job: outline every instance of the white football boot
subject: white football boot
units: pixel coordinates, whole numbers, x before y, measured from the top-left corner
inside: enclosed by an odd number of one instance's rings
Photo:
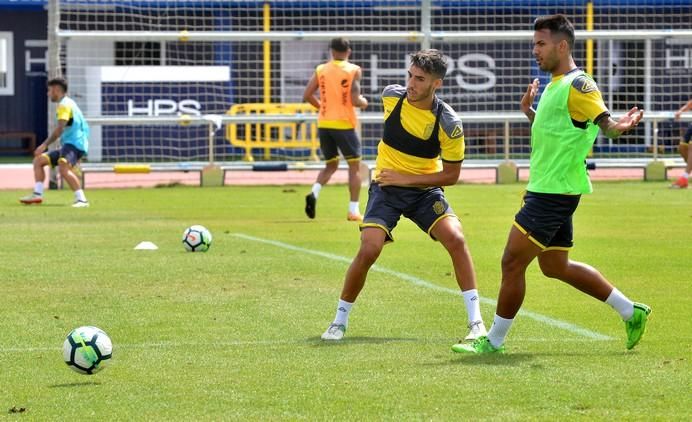
[[[327,341],[340,341],[344,336],[346,329],[346,325],[336,324],[330,324],[327,330],[322,334],[321,339]]]
[[[466,341],[473,341],[479,338],[487,335],[487,331],[484,324],[482,320],[478,320],[472,322],[468,325],[469,331],[468,335],[463,339]]]
[[[87,201],[76,200],[72,205],[73,208],[85,208],[90,206],[89,202]]]

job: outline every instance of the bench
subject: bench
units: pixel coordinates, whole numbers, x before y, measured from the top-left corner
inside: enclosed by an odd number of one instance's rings
[[[0,152],[21,152],[29,154],[33,153],[36,148],[36,137],[35,133],[31,132],[4,132],[0,134],[0,140],[17,140],[26,141],[26,147],[0,147]]]
[[[316,162],[305,163],[301,162],[258,162],[254,163],[241,162],[224,164],[220,166],[223,173],[223,180],[225,181],[226,173],[236,171],[271,171],[280,172],[287,171],[320,170],[324,167],[324,163]],[[593,159],[587,161],[587,170],[606,169],[642,169],[644,180],[650,180],[647,174],[647,167],[654,161],[650,159]],[[501,160],[465,160],[462,166],[462,170],[487,169],[494,170],[496,183],[500,183],[500,166],[507,161]],[[664,166],[664,176],[667,180],[667,170],[674,168],[685,168],[685,163],[680,159],[657,160]],[[520,181],[520,171],[530,169],[529,160],[517,160],[512,162],[516,168],[514,181]],[[364,181],[371,179],[375,165],[375,161],[362,161],[368,167],[368,178],[363,177]],[[348,170],[347,163],[340,163],[339,170]]]
[[[322,162],[256,162],[254,163],[242,162],[219,165],[223,175],[224,182],[227,172],[244,171],[278,172],[289,171],[320,170],[326,165]],[[465,169],[491,169],[495,171],[496,181],[499,181],[499,166],[503,161],[494,160],[496,161],[476,161],[464,162],[462,165],[462,171]],[[372,179],[372,174],[375,168],[375,161],[363,161],[362,165],[367,167],[368,178],[362,177],[365,185]],[[528,168],[528,162],[519,162],[514,164],[517,166],[517,179],[518,181],[519,169]],[[348,170],[348,165],[344,162],[340,162],[338,170]]]
[[[668,176],[668,170],[675,168],[685,168],[685,162],[680,158],[672,159],[661,159],[655,160],[648,158],[643,158],[639,159],[595,159],[587,160],[587,170],[608,169],[642,169],[642,176],[643,180],[667,180]],[[522,164],[517,163],[517,180],[519,180],[519,169],[529,169],[528,161]],[[661,171],[657,173],[656,169],[652,169],[652,165],[658,163]]]
[[[322,170],[325,166],[325,162],[313,162],[258,162],[252,163],[248,162],[244,162],[225,164],[220,165],[224,184],[227,172],[242,171],[282,172],[287,171]],[[375,167],[375,161],[361,161],[361,169],[367,168],[368,178],[362,177],[364,185],[372,179],[372,172]],[[340,162],[337,170],[348,170],[348,164],[344,162]]]
[[[93,172],[124,174],[145,174],[155,172],[194,172],[199,174],[200,186],[203,186],[203,174],[209,163],[196,162],[194,163],[123,164],[117,164],[85,163],[81,165],[81,178],[83,186],[85,182],[84,174]],[[227,173],[240,171],[279,172],[291,171],[320,170],[324,168],[323,162],[233,162],[231,163],[219,163],[218,168],[221,172],[221,185],[225,183]],[[651,179],[647,174],[647,169],[654,160],[648,159],[630,159],[626,160],[610,159],[594,159],[588,161],[587,167],[591,170],[600,169],[642,169],[645,181]],[[500,166],[507,161],[501,160],[466,160],[462,166],[462,170],[487,169],[494,170],[496,182],[500,182]],[[685,163],[680,159],[657,160],[663,168],[663,173],[667,179],[667,171],[672,168],[685,168]],[[514,181],[519,181],[520,171],[529,169],[529,160],[518,160],[512,162],[516,168]],[[375,167],[375,161],[362,161],[363,169],[367,169],[368,176],[363,178],[364,183],[368,184],[372,177],[372,173]],[[348,170],[348,164],[344,162],[339,164],[338,170]]]
[[[84,163],[79,166],[78,175],[81,180],[82,186],[85,187],[85,173],[104,173],[127,174],[146,174],[156,172],[182,172],[187,173],[191,172],[199,174],[200,186],[202,186],[202,174],[208,163],[168,163],[146,164],[127,164],[111,163],[107,164],[95,163]]]

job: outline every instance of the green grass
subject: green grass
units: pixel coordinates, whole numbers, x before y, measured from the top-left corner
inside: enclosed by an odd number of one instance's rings
[[[560,420],[565,418],[690,420],[691,348],[690,260],[692,233],[692,192],[668,190],[663,183],[597,183],[595,193],[584,198],[575,218],[576,246],[572,255],[601,269],[624,293],[653,307],[654,313],[643,342],[633,351],[626,353],[624,325],[610,308],[556,281],[542,277],[534,264],[530,269],[525,309],[609,336],[613,339],[598,341],[524,317],[518,318],[507,341],[508,355],[477,358],[454,355],[449,348],[465,331],[465,311],[460,297],[415,285],[391,275],[373,272],[352,313],[347,339],[341,344],[322,344],[318,338],[331,320],[347,264],[234,236],[239,233],[351,258],[359,245],[356,225],[346,222],[346,187],[327,187],[320,197],[317,221],[307,221],[302,212],[304,187],[135,189],[89,191],[91,209],[72,210],[70,192],[48,192],[44,206],[20,207],[16,198],[25,192],[0,191],[2,302],[0,311],[0,413],[16,418],[49,419],[96,417],[107,420],[428,419]],[[500,256],[523,186],[457,186],[446,192],[461,219],[477,266],[481,295],[495,299],[498,290]],[[402,221],[395,231],[396,242],[385,249],[378,265],[453,289],[450,262],[441,246],[432,242],[410,222]],[[62,363],[60,349],[64,336],[77,325],[97,325],[109,333],[115,344],[114,359],[104,371],[91,377],[79,375]],[[186,225],[204,224],[214,233],[214,243],[207,254],[185,253],[179,240]],[[158,244],[159,251],[135,251],[131,248],[144,239]],[[483,314],[489,325],[495,308],[484,305]],[[8,415],[10,407],[27,408],[26,414]]]
[[[32,163],[33,156],[31,155],[24,155],[22,156],[0,156],[0,164],[28,164]]]

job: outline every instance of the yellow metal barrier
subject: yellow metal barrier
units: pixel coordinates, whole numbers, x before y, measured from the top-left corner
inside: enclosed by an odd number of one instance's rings
[[[589,75],[593,75],[594,51],[594,46],[593,39],[586,39],[586,71]],[[593,1],[587,2],[586,19],[586,31],[593,31],[594,27],[594,18]]]
[[[230,124],[226,125],[226,138],[233,146],[245,149],[244,161],[254,161],[252,154],[252,148],[264,148],[264,159],[269,161],[271,148],[301,148],[310,150],[310,160],[319,161],[317,150],[319,146],[317,124],[313,122],[294,123],[256,123]],[[316,114],[317,110],[311,105],[307,103],[292,103],[276,104],[250,103],[248,104],[238,104],[231,107],[227,114],[232,116],[243,115],[282,114],[290,115],[301,114]]]
[[[117,174],[124,174],[143,173],[147,174],[151,172],[150,166],[145,164],[140,165],[134,164],[115,164],[113,167],[113,171]]]

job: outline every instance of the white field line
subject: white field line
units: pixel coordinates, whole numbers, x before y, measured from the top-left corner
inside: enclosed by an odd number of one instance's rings
[[[533,312],[521,310],[519,314],[553,327],[559,328],[592,340],[612,340],[612,337],[589,330],[568,322],[559,320]],[[350,264],[352,259],[321,251],[308,249],[282,242],[236,233],[232,235],[246,240],[272,245],[281,248],[318,256],[334,261]],[[445,293],[459,296],[459,291],[434,284],[420,278],[376,265],[370,270],[398,278],[418,286]],[[246,347],[292,345],[320,343],[317,339],[313,342],[309,339],[301,339],[299,340],[262,340],[215,342],[210,346],[219,347]],[[198,345],[200,342],[149,342],[134,344],[117,344],[114,349],[165,348],[177,348]],[[27,347],[9,346],[11,347],[0,347],[0,354],[15,353],[54,352],[58,353],[61,349],[59,346]],[[442,339],[395,339],[390,342],[440,343],[449,344],[449,338]],[[545,338],[520,338],[511,341],[521,343],[553,341]],[[494,307],[497,301],[481,297],[481,302]],[[561,342],[579,342],[584,340],[564,338]]]
[[[194,346],[200,344],[199,341],[182,342],[174,341],[163,341],[155,342],[149,342],[125,344],[118,344],[114,345],[114,350],[121,349],[166,348],[173,348]],[[288,345],[292,345],[305,343],[305,340],[262,340],[242,341],[235,341],[213,342],[205,346],[222,347],[245,346]],[[0,348],[0,353],[40,352],[59,352],[62,348],[58,346],[16,347],[12,347]]]
[[[270,346],[276,347],[285,346],[289,347],[302,346],[337,346],[351,343],[327,343],[318,338],[318,337],[311,338],[290,340],[269,340],[227,341],[207,343],[204,347],[219,348],[265,347]],[[114,351],[137,349],[164,349],[187,348],[200,345],[199,341],[180,342],[176,341],[165,341],[157,342],[153,342],[114,344]],[[47,352],[61,354],[61,346],[48,346],[22,347],[17,346],[5,347],[0,347],[0,354],[31,353],[42,353]],[[415,338],[383,339],[381,343],[405,343],[428,344],[438,344],[450,346],[450,337],[440,338],[417,339]],[[542,343],[555,341],[555,339],[545,338],[520,338],[512,340],[512,343]],[[566,338],[559,341],[566,343],[581,343],[586,340],[579,338]]]
[[[520,309],[519,314],[547,325],[557,328],[594,340],[612,340],[612,337],[578,326],[569,322],[556,319],[537,313]],[[350,264],[352,260],[350,258],[321,251],[309,249],[274,240],[266,239],[235,232],[233,236],[247,240],[271,245],[285,249],[321,257],[334,261]],[[429,289],[458,296],[460,296],[459,290],[452,289],[437,285],[412,275],[396,271],[380,266],[376,264],[371,267],[371,271],[377,272],[388,275],[407,281],[412,284]],[[492,299],[481,297],[480,299],[482,303],[495,307],[497,302]]]

